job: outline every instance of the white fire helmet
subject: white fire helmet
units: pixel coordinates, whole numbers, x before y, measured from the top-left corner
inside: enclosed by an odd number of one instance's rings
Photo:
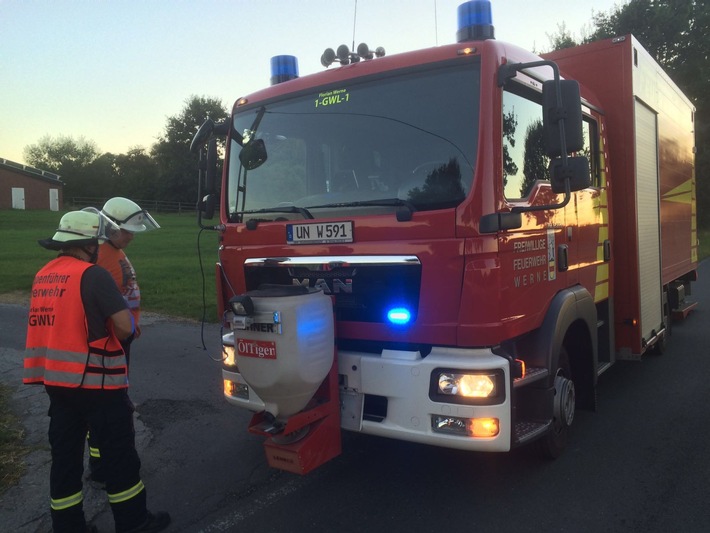
[[[86,208],[79,211],[71,211],[62,216],[58,227],[53,237],[38,241],[41,246],[54,250],[59,250],[71,246],[84,246],[108,240],[119,231],[119,227],[95,208]]]
[[[122,229],[134,233],[152,230],[160,228],[159,224],[155,221],[147,211],[131,200],[121,197],[115,197],[108,200],[103,206],[102,213],[111,219]]]

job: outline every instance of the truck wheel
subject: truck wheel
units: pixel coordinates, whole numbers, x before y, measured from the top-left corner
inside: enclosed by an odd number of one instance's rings
[[[672,316],[671,305],[668,301],[664,306],[664,332],[653,347],[651,352],[655,355],[663,355],[666,351],[668,338],[671,334],[672,322]],[[666,293],[666,300],[668,300],[667,291],[663,291]]]
[[[553,418],[551,426],[546,435],[540,439],[541,451],[546,458],[555,459],[561,455],[567,445],[569,430],[573,422],[575,411],[575,388],[570,369],[569,359],[566,349],[562,346],[559,356],[559,360],[554,382],[555,393],[553,403]]]
[[[666,334],[664,333],[657,341],[652,348],[651,352],[656,355],[663,355],[666,351],[667,343]]]

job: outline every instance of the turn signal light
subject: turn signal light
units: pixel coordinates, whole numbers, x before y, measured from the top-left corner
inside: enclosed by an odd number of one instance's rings
[[[482,438],[489,438],[497,436],[499,432],[499,420],[496,418],[473,418],[471,422],[470,430],[473,437]]]
[[[244,399],[245,400],[249,400],[249,387],[245,384],[237,383],[224,379],[223,384],[224,395],[227,396]]]

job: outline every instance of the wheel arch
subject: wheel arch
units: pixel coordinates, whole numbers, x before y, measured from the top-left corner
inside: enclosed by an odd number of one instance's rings
[[[553,385],[561,348],[564,344],[568,354],[573,380],[578,390],[578,407],[593,410],[595,406],[595,393],[597,378],[598,341],[596,333],[597,323],[597,310],[592,296],[584,287],[576,286],[561,291],[555,295],[549,307],[542,324],[524,343],[527,365],[546,367],[549,371],[548,385]]]

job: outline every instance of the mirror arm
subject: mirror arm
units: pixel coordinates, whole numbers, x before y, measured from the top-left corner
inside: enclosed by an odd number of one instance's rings
[[[564,208],[569,202],[571,198],[571,192],[569,179],[565,179],[565,196],[562,202],[556,204],[527,206],[514,206],[511,208],[511,212],[516,213],[532,212],[536,211],[553,210]]]

